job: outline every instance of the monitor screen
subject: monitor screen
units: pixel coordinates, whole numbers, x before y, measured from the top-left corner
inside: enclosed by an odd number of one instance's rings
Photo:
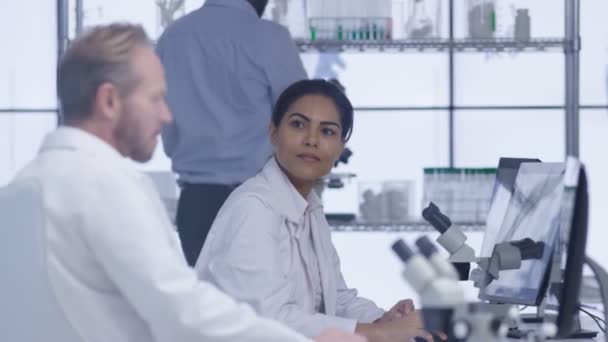
[[[562,210],[559,242],[556,247],[556,255],[559,260],[562,281],[559,293],[559,314],[557,319],[558,337],[567,337],[577,333],[581,336],[582,331],[578,331],[578,316],[579,302],[583,265],[585,261],[585,254],[588,226],[588,199],[586,175],[584,167],[576,158],[568,157],[566,175],[564,181],[565,186],[562,203]],[[594,335],[593,331],[590,336]]]
[[[525,162],[540,162],[540,159],[520,158],[513,158],[501,157],[498,164],[492,197],[492,203],[486,219],[486,227],[481,249],[480,253],[480,257],[490,257],[497,240],[498,231],[499,232],[507,210],[509,202],[513,192],[515,181],[520,165]]]
[[[491,206],[498,205],[506,206],[504,217],[500,223],[500,229],[494,235],[495,243],[514,241],[529,238],[537,242],[544,241],[545,247],[541,259],[523,260],[520,268],[516,270],[504,270],[499,272],[499,278],[488,283],[480,291],[480,298],[498,302],[531,305],[537,305],[545,292],[545,284],[547,272],[552,259],[553,250],[559,230],[560,216],[565,167],[565,163],[522,163],[516,177],[512,194],[506,203],[496,203],[496,197]]]

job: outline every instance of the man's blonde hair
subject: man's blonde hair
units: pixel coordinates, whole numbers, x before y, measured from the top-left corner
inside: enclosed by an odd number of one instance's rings
[[[102,84],[108,82],[114,84],[118,89],[122,96],[126,96],[139,82],[132,69],[131,56],[135,48],[142,46],[151,46],[150,40],[143,28],[139,25],[116,23],[107,25],[93,27],[73,42],[62,57],[58,66],[57,87],[63,115],[66,122],[77,122],[88,117],[91,113],[91,107],[98,88]]]

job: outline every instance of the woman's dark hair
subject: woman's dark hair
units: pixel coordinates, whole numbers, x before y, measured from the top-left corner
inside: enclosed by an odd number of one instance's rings
[[[302,80],[294,83],[285,89],[281,94],[275,104],[272,115],[272,121],[275,127],[279,127],[280,123],[290,106],[300,98],[307,95],[321,95],[331,99],[334,103],[339,113],[342,130],[341,135],[343,141],[348,141],[351,135],[353,127],[353,108],[351,103],[342,90],[330,82],[320,79],[312,79],[310,80]]]

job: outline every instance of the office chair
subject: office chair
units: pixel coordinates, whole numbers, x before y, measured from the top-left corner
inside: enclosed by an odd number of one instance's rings
[[[16,182],[0,189],[0,271],[2,275],[0,279],[0,341],[23,342],[51,341],[72,342],[82,342],[75,329],[70,325],[54,295],[47,271],[47,262],[44,212],[41,195],[37,182]]]

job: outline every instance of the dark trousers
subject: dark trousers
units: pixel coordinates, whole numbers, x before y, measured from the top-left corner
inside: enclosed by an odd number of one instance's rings
[[[202,249],[205,240],[216,216],[221,207],[231,192],[235,189],[235,185],[202,184],[183,184],[177,207],[176,222],[180,239],[185,256],[189,265],[194,266]]]

